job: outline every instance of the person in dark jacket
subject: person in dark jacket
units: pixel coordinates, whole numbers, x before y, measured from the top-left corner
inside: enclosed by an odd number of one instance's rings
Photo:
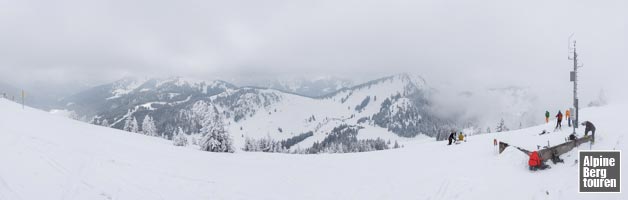
[[[451,145],[453,141],[457,140],[455,138],[456,133],[454,132],[452,132],[449,136],[448,141],[449,141],[448,145]]]
[[[593,123],[589,121],[586,121],[580,124],[583,126],[585,126],[585,136],[589,135],[588,134],[588,132],[592,132],[593,142],[595,138],[595,134],[596,128]]]
[[[557,120],[557,124],[555,129],[559,129],[562,130],[562,123],[563,115],[561,111],[559,110],[557,115],[556,116]]]
[[[567,109],[565,113],[565,118],[567,119],[568,123],[568,127],[571,127],[571,110],[569,109]]]

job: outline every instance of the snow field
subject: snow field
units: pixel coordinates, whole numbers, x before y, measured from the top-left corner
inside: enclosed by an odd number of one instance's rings
[[[527,148],[549,139],[552,144],[558,144],[569,131],[558,132],[538,137],[539,130],[547,129],[548,124],[516,131],[471,136],[461,144],[449,146],[443,141],[438,142],[421,140],[410,141],[401,149],[363,153],[304,155],[240,152],[232,154],[204,152],[190,148],[176,147],[166,140],[83,123],[29,108],[22,110],[20,105],[0,99],[0,199],[251,199],[628,199],[626,194],[577,194],[577,166],[573,164],[577,154],[575,150],[563,156],[564,164],[553,165],[551,170],[531,172],[527,169],[527,156],[513,148],[509,148],[499,156],[493,144],[494,138]],[[583,120],[592,120],[598,128],[598,139],[591,149],[617,149],[622,150],[626,148],[624,120],[620,114],[628,112],[628,105],[614,105],[605,107],[586,109],[582,111]],[[626,165],[622,165],[622,171],[626,172]],[[583,145],[579,149],[590,148]]]

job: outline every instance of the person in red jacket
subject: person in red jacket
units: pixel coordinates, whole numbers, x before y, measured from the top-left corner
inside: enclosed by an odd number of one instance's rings
[[[559,110],[557,115],[556,116],[557,120],[557,124],[555,130],[559,130],[558,129],[562,130],[562,123],[563,115],[561,111]]]
[[[545,165],[539,156],[538,152],[537,151],[533,151],[533,152],[529,154],[529,169],[533,171],[546,169],[547,167],[547,165]]]

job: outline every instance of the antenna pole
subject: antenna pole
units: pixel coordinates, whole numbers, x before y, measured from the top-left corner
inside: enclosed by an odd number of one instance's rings
[[[573,44],[573,57],[568,59],[573,60],[573,65],[574,69],[573,70],[570,74],[570,78],[573,83],[573,101],[575,110],[576,111],[571,113],[575,113],[575,120],[573,120],[573,133],[575,134],[579,124],[579,101],[577,95],[577,85],[578,87],[577,81],[578,83],[577,77],[578,59],[578,55],[576,49],[576,42],[574,39]]]

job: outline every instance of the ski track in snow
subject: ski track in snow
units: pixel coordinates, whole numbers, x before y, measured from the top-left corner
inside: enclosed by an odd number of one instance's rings
[[[27,199],[173,199],[594,199],[628,199],[625,194],[577,194],[577,149],[589,149],[589,145],[584,145],[562,156],[564,164],[548,164],[553,168],[545,171],[530,172],[527,168],[527,156],[513,148],[508,148],[499,156],[492,143],[494,138],[533,151],[538,144],[545,144],[549,140],[552,145],[561,144],[570,131],[566,129],[541,136],[539,131],[552,127],[551,123],[516,131],[470,136],[467,142],[449,146],[443,141],[413,140],[406,141],[405,148],[374,152],[342,154],[299,155],[250,152],[241,152],[230,154],[203,152],[195,149],[176,147],[166,140],[83,123],[28,108],[23,110],[16,104],[0,99],[0,126],[3,130],[0,134],[0,200]],[[624,135],[626,129],[622,127],[622,118],[612,113],[627,113],[628,105],[586,109],[582,111],[585,120],[592,120],[598,128],[598,137],[593,149],[625,149]],[[627,165],[621,165],[624,172]],[[583,135],[581,128],[577,134]]]
[[[9,199],[18,199],[20,200],[24,198],[19,197],[16,192],[12,189],[11,188],[2,177],[1,175],[0,178],[0,200]]]

